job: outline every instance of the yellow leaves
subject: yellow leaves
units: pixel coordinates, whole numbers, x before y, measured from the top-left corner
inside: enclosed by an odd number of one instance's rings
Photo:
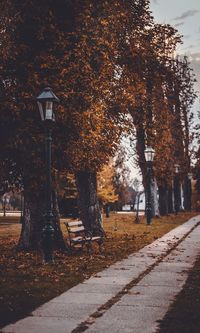
[[[101,202],[105,204],[105,203],[109,203],[114,202],[118,200],[118,195],[115,194],[114,184],[113,183],[114,171],[114,167],[111,161],[106,165],[104,165],[103,169],[98,174],[98,195],[100,199]]]
[[[105,19],[101,19],[100,22],[103,26],[108,26],[109,22]]]
[[[49,65],[46,63],[42,63],[40,66],[41,69],[48,68]]]

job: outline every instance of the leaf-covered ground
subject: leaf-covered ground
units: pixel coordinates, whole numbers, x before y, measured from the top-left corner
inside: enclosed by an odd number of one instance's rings
[[[91,255],[80,251],[70,256],[59,252],[55,252],[55,264],[51,266],[43,265],[42,258],[40,253],[16,252],[15,247],[17,243],[21,226],[18,218],[4,217],[0,217],[0,319],[0,327],[25,316],[31,311],[38,306],[58,295],[104,268],[138,250],[182,223],[195,214],[193,213],[180,213],[178,216],[172,215],[154,220],[151,226],[146,226],[146,221],[142,217],[140,224],[135,225],[133,215],[129,214],[113,214],[108,218],[104,218],[104,228],[107,235],[102,253],[100,253],[96,247]],[[66,237],[67,237],[63,222],[62,227]]]

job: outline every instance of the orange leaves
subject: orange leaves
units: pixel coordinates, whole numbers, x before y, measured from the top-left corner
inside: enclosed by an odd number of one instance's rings
[[[98,174],[98,195],[100,199],[100,202],[104,204],[114,202],[118,200],[118,195],[116,195],[114,185],[114,174],[115,172],[113,163],[111,161],[106,165],[104,165],[104,166],[100,172]]]
[[[135,126],[143,125],[146,137],[151,132],[152,141],[159,141],[158,156],[165,146],[171,147],[171,141],[170,132],[164,128],[158,119],[160,113],[159,108],[163,107],[169,111],[170,105],[166,106],[166,81],[170,75],[169,53],[173,51],[180,38],[172,27],[165,25],[154,25],[148,6],[148,1],[139,2],[105,1],[73,1],[73,5],[68,1],[62,1],[62,6],[57,6],[52,2],[43,2],[39,8],[33,1],[22,2],[18,4],[16,21],[11,13],[15,12],[16,8],[7,8],[5,12],[1,13],[0,20],[3,28],[1,35],[5,51],[0,45],[0,53],[6,53],[5,60],[0,61],[0,68],[5,65],[5,71],[12,62],[14,75],[9,74],[11,87],[7,87],[10,96],[16,96],[16,101],[12,99],[4,107],[12,112],[9,119],[16,131],[15,135],[9,137],[10,143],[15,153],[18,170],[26,169],[28,175],[32,173],[32,158],[38,166],[37,171],[42,170],[41,165],[42,148],[39,133],[43,130],[39,127],[34,98],[42,86],[50,84],[60,98],[62,104],[58,108],[57,127],[55,131],[55,140],[53,146],[54,161],[60,168],[64,167],[73,170],[81,168],[90,168],[97,169],[107,161],[116,151],[121,135],[133,126],[126,114],[131,114]],[[149,81],[153,85],[152,96],[148,91]],[[18,116],[19,120],[16,128],[13,113]],[[147,110],[152,103],[152,120]],[[163,118],[168,127],[170,119]],[[164,97],[158,95],[160,91],[164,93]],[[165,155],[170,156],[169,148]],[[27,30],[29,38],[25,38]]]
[[[75,1],[72,7],[67,1],[63,3],[63,7],[55,8],[54,4],[44,3],[38,12],[38,5],[28,1],[19,5],[18,12],[20,23],[17,21],[13,26],[13,32],[18,32],[16,41],[13,38],[12,52],[9,53],[14,55],[13,67],[27,69],[25,80],[23,72],[17,70],[16,84],[13,88],[12,95],[17,95],[22,105],[15,105],[20,117],[18,136],[17,154],[21,152],[22,156],[17,161],[18,167],[30,170],[32,169],[32,157],[39,167],[42,162],[35,145],[41,143],[37,132],[38,126],[38,119],[32,117],[32,108],[35,112],[36,106],[32,106],[31,113],[26,112],[26,117],[22,117],[22,112],[28,108],[33,101],[27,105],[25,101],[28,96],[36,96],[41,85],[51,85],[59,96],[62,102],[58,110],[58,128],[53,146],[59,165],[61,158],[66,161],[65,166],[72,169],[85,168],[99,168],[115,151],[124,126],[119,114],[124,112],[125,107],[117,107],[115,112],[109,112],[112,107],[121,103],[117,95],[119,82],[116,73],[117,60],[119,53],[118,45],[121,27],[120,22],[124,22],[124,17],[122,13],[124,8],[119,1],[112,6],[107,0],[96,3]],[[29,33],[29,39],[24,39],[27,29]],[[132,91],[129,91],[129,98],[131,98]],[[23,137],[30,137],[29,141]],[[59,155],[62,150],[62,156]]]

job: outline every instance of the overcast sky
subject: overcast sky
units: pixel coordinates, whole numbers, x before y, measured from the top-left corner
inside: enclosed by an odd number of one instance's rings
[[[178,47],[178,53],[184,55],[184,54],[188,56],[192,66],[194,69],[198,83],[198,88],[200,91],[200,0],[151,0],[151,10],[153,15],[156,22],[161,23],[168,23],[173,26],[176,27],[180,34],[183,35],[183,44]]]

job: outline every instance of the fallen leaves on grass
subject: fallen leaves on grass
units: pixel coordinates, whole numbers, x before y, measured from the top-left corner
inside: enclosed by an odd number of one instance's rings
[[[91,255],[84,252],[78,252],[73,255],[69,255],[55,251],[55,265],[42,265],[42,258],[41,253],[35,252],[16,252],[16,247],[20,231],[19,225],[16,222],[16,228],[12,225],[12,234],[6,237],[7,229],[4,230],[0,222],[2,236],[0,239],[0,278],[1,282],[0,291],[0,327],[26,315],[38,306],[58,295],[80,282],[109,266],[113,263],[126,257],[131,253],[138,250],[153,241],[192,216],[192,214],[180,214],[177,216],[164,217],[160,219],[156,219],[151,227],[147,226],[144,219],[138,224],[133,224],[133,215],[128,215],[112,214],[109,219],[105,219],[104,226],[107,236],[105,240],[103,253],[99,253],[98,247],[94,247],[94,251]],[[117,222],[117,230],[113,231]]]

